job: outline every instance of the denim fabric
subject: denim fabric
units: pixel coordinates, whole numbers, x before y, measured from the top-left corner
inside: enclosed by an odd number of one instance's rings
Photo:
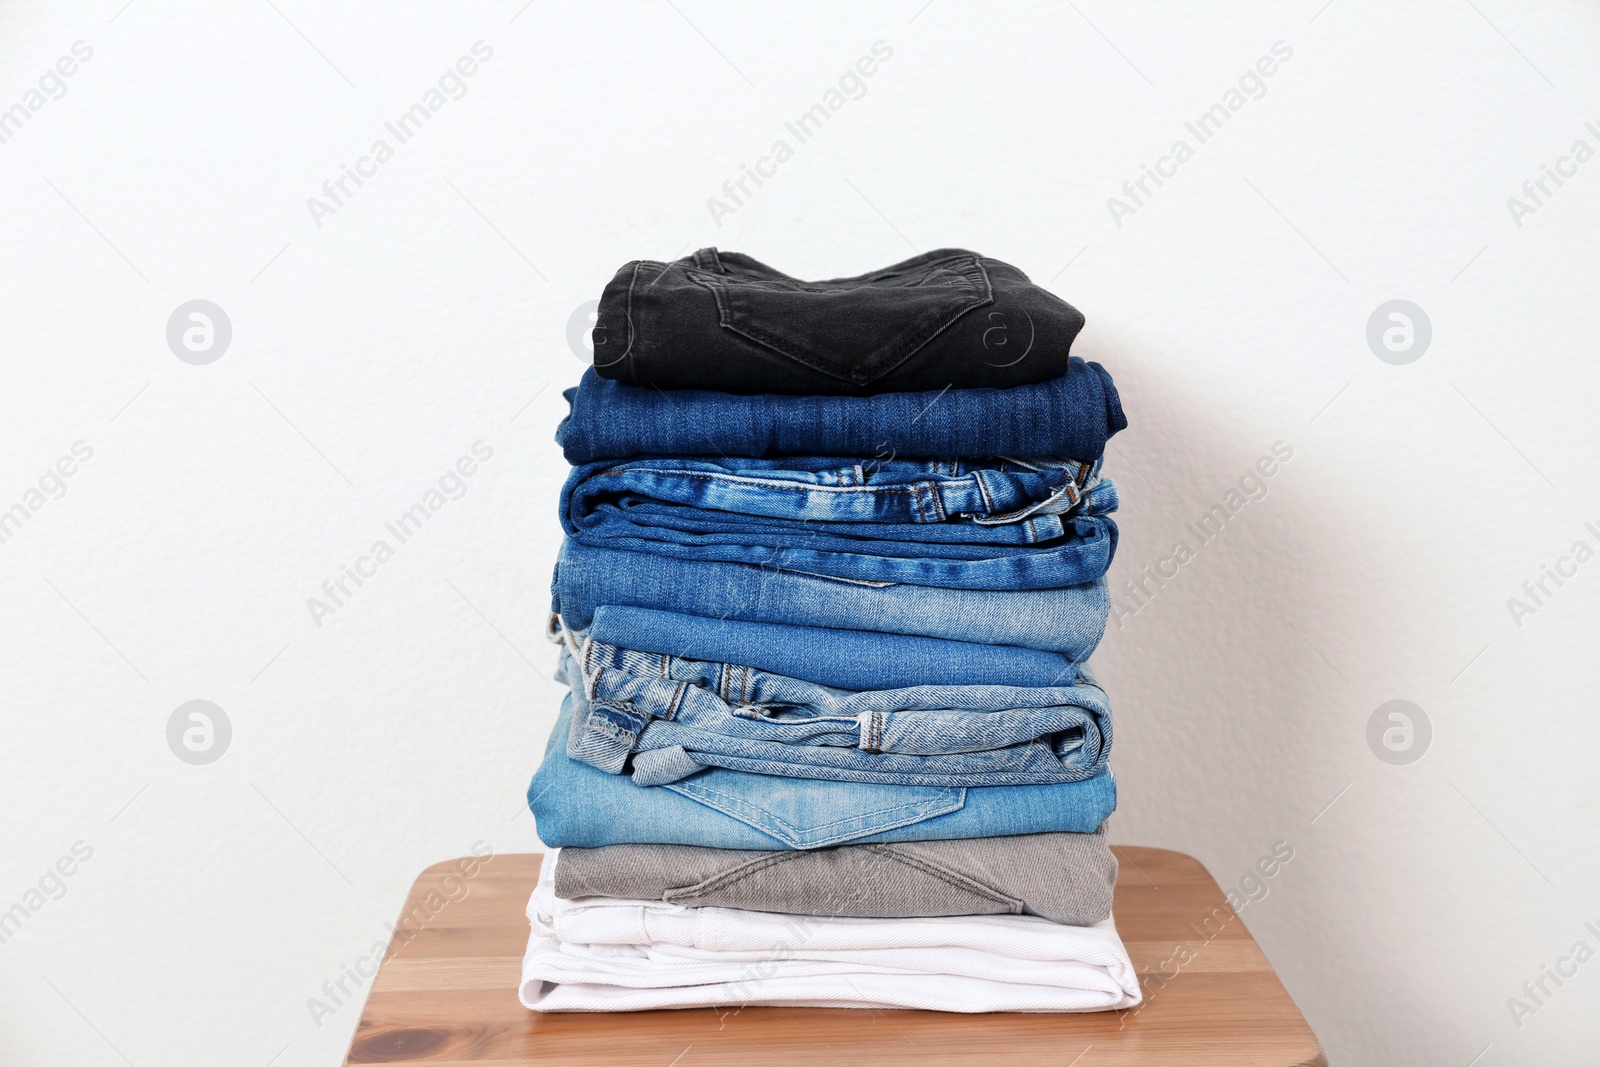
[[[593,548],[568,539],[559,554],[553,584],[553,611],[573,630],[588,630],[598,605],[621,605],[668,610],[701,617],[894,633],[984,644],[1012,645],[1059,653],[1076,662],[1086,661],[1103,634],[1110,604],[1104,579],[1058,589],[1006,591],[952,589],[929,586],[849,581],[735,563],[690,561],[656,554]]]
[[[1111,746],[1111,720],[1104,692],[1089,680],[1054,688],[931,685],[900,689],[846,692],[737,665],[702,662],[631,651],[589,640],[580,645],[570,637],[556,679],[583,688],[591,710],[569,738],[568,755],[617,775],[630,771],[636,785],[664,785],[713,766],[762,774],[840,781],[939,786],[989,786],[1081,781],[1104,767]]]
[[[1109,767],[1083,782],[1044,785],[958,788],[852,783],[786,778],[716,768],[661,787],[642,787],[565,755],[573,725],[587,720],[589,709],[581,689],[569,691],[541,764],[527,791],[540,839],[549,847],[590,847],[626,843],[686,844],[735,849],[815,848],[850,842],[938,840],[1051,832],[1093,832],[1115,809],[1116,789]]]
[[[1078,665],[1060,654],[1004,645],[989,645],[886,633],[705,618],[673,612],[613,605],[596,608],[588,635],[600,642],[646,652],[707,661],[743,664],[765,671],[844,690],[893,689],[927,684],[1045,686],[1071,685],[1078,676]]]
[[[566,392],[572,411],[557,429],[557,439],[572,465],[644,455],[747,457],[786,455],[877,457],[882,458],[968,456],[1064,456],[1091,462],[1101,456],[1108,437],[1127,426],[1116,390],[1103,366],[1073,357],[1065,374],[1041,383],[1002,389],[985,388],[885,393],[870,397],[747,395],[689,389],[667,391],[606,380],[588,369],[578,387]]]
[[[675,262],[635,261],[623,266],[601,295],[594,332],[595,367],[601,375],[643,386],[717,389],[731,392],[821,394],[1002,387],[1037,382],[1065,373],[1070,346],[1085,322],[1078,310],[1032,282],[1016,267],[960,249],[941,249],[855,277],[809,283],[791,278],[745,255],[708,248]]]
[[[616,845],[595,849],[567,848],[555,853],[554,892],[562,899],[597,897],[655,900],[687,907],[717,907],[808,916],[890,918],[990,914],[1034,914],[1066,925],[1092,925],[1109,917],[1117,868],[1103,828],[1095,834],[1052,833],[965,840],[849,845],[813,850],[733,850],[658,844]]]
[[[1007,590],[1052,588],[1090,582],[1104,575],[1116,547],[1116,526],[1106,515],[1117,507],[1116,488],[1089,465],[1071,461],[890,462],[881,464],[817,458],[805,461],[652,459],[574,468],[562,492],[561,519],[569,538],[597,547],[651,552],[689,559],[744,563],[842,578],[958,588]]]
[[[1034,515],[1111,511],[1105,502],[1079,507],[1100,485],[1099,464],[1068,459],[995,457],[991,458],[930,460],[795,456],[777,459],[660,457],[576,466],[562,492],[563,516],[581,528],[586,517],[603,506],[678,505],[688,509],[745,515],[774,520],[897,526],[925,541],[940,536],[943,527],[973,530],[952,540],[981,539],[988,530],[1017,524]]]

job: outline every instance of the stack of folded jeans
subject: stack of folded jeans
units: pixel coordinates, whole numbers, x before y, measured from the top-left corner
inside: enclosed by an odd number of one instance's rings
[[[1137,1004],[1140,989],[1109,914],[1116,867],[1102,828],[1115,805],[1109,704],[1086,666],[1107,622],[1106,572],[1116,544],[1116,488],[1099,473],[1105,442],[1126,423],[1108,373],[1068,353],[1083,316],[1006,264],[959,250],[935,251],[858,278],[802,283],[744,256],[706,249],[676,263],[630,262],[604,290],[595,329],[596,365],[567,396],[572,409],[556,435],[573,467],[559,503],[566,538],[553,579],[552,637],[563,645],[558,677],[570,690],[528,797],[548,854],[528,911],[533,928],[520,995],[535,1010],[608,1010],[750,1004],[1028,1011],[1098,1011]]]

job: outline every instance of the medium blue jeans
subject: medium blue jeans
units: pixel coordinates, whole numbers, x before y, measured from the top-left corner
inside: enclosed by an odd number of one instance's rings
[[[565,391],[572,409],[555,434],[570,464],[645,455],[758,457],[780,455],[895,457],[985,456],[1068,456],[1090,462],[1102,456],[1107,439],[1127,425],[1116,390],[1104,367],[1071,356],[1066,374],[1039,383],[1000,389],[985,388],[882,394],[866,397],[764,394],[744,395],[703,390],[638,387],[602,378],[590,367],[577,388]]]
[[[985,644],[1013,645],[1061,654],[1074,662],[1086,661],[1103,634],[1110,604],[1104,579],[1055,589],[1010,591],[949,589],[932,586],[849,581],[735,563],[692,561],[654,554],[594,548],[569,539],[558,557],[553,584],[553,610],[570,629],[587,631],[600,605],[622,605],[673,611],[707,618],[884,632]]]
[[[567,754],[615,775],[630,770],[637,785],[663,785],[713,766],[772,775],[841,781],[940,786],[1026,785],[1084,780],[1104,767],[1111,744],[1111,719],[1104,692],[1086,677],[1070,687],[1032,688],[1004,685],[936,685],[849,692],[733,664],[704,662],[637,652],[569,635],[557,678],[583,690],[591,708],[586,721],[575,726]]]
[[[636,650],[698,660],[749,665],[757,669],[844,690],[893,689],[932,684],[961,685],[1068,686],[1078,678],[1078,665],[1060,654],[1006,645],[991,645],[888,633],[707,618],[653,609],[612,605],[597,607],[588,636],[599,642]]]
[[[588,719],[588,705],[580,689],[570,692],[527,794],[540,838],[549,847],[595,847],[623,843],[683,844],[732,849],[816,848],[847,843],[937,840],[1051,832],[1093,832],[1115,810],[1116,788],[1109,767],[1085,781],[1061,784],[972,788],[865,784],[776,777],[716,768],[660,787],[642,787],[565,755],[572,726]]]
[[[971,589],[1010,590],[1052,588],[1091,582],[1104,574],[1115,550],[1116,527],[1107,515],[1118,506],[1114,485],[1098,477],[1098,465],[1068,460],[892,461],[859,463],[848,459],[710,460],[657,458],[574,468],[562,493],[561,519],[570,538],[595,547],[649,552],[689,559],[744,563],[842,578]]]

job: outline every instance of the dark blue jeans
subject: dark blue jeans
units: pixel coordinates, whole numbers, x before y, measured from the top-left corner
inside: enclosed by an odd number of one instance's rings
[[[1040,383],[1013,387],[880,394],[866,397],[830,396],[744,395],[693,389],[665,390],[625,385],[587,371],[578,387],[565,392],[572,408],[555,435],[571,464],[644,456],[764,457],[778,455],[849,456],[880,458],[970,456],[1060,456],[1091,462],[1101,457],[1107,439],[1127,425],[1110,375],[1099,365],[1073,357],[1065,374]]]

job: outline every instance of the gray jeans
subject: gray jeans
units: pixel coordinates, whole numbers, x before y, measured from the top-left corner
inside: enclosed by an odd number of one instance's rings
[[[813,850],[773,851],[730,850],[683,845],[631,844],[561,849],[555,875],[556,896],[567,899],[597,896],[814,916],[889,918],[1029,913],[1068,925],[1093,925],[1109,916],[1117,866],[1102,829],[1094,834],[1046,833],[992,838],[849,845]]]

